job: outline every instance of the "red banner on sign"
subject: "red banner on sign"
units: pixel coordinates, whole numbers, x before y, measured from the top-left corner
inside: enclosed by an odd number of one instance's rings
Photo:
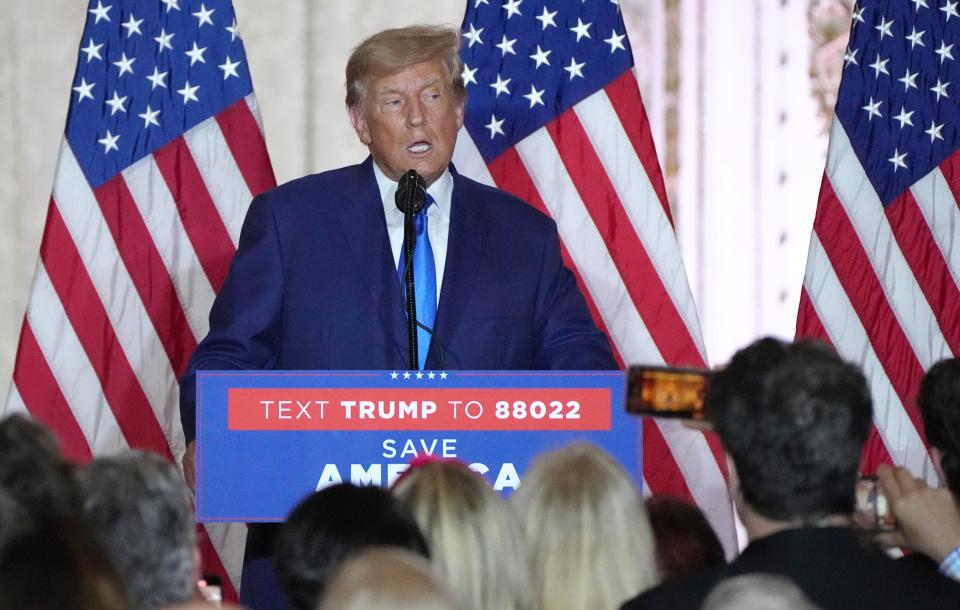
[[[481,389],[477,388],[437,389],[264,388],[235,388],[228,391],[228,424],[230,430],[317,430],[340,431],[360,430],[491,431],[525,430],[564,431],[604,431],[610,429],[611,415],[610,410],[611,398],[609,389]]]

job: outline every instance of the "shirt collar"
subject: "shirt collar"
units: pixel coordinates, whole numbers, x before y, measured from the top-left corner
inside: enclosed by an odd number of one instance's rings
[[[443,173],[426,191],[434,198],[434,205],[442,215],[449,216],[454,182],[449,166]],[[395,195],[399,184],[392,180],[384,174],[374,160],[373,167],[385,214],[402,214],[395,204]]]

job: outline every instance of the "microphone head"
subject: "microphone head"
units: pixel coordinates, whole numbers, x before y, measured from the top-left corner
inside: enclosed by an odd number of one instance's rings
[[[426,186],[423,177],[419,175],[416,170],[411,169],[400,178],[395,196],[395,203],[398,209],[405,214],[409,212],[415,214],[419,212],[423,207],[426,199]]]

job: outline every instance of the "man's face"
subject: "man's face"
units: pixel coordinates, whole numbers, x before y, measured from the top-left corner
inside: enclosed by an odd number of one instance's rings
[[[415,64],[396,74],[373,81],[358,106],[349,108],[352,123],[362,142],[367,145],[376,163],[391,180],[398,180],[407,170],[416,169],[429,186],[441,175],[451,161],[458,131],[463,122],[464,100],[450,90],[440,61],[433,60]]]

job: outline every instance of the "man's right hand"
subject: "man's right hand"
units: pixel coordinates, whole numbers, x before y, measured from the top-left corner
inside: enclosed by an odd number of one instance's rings
[[[954,549],[960,546],[960,508],[949,489],[931,489],[924,481],[914,478],[906,469],[881,466],[876,473],[897,521],[897,531],[893,536],[883,535],[877,536],[880,544],[905,545],[939,563]]]
[[[187,445],[182,461],[183,474],[187,485],[192,493],[196,493],[195,484],[195,474],[196,452],[196,441],[194,440]]]

